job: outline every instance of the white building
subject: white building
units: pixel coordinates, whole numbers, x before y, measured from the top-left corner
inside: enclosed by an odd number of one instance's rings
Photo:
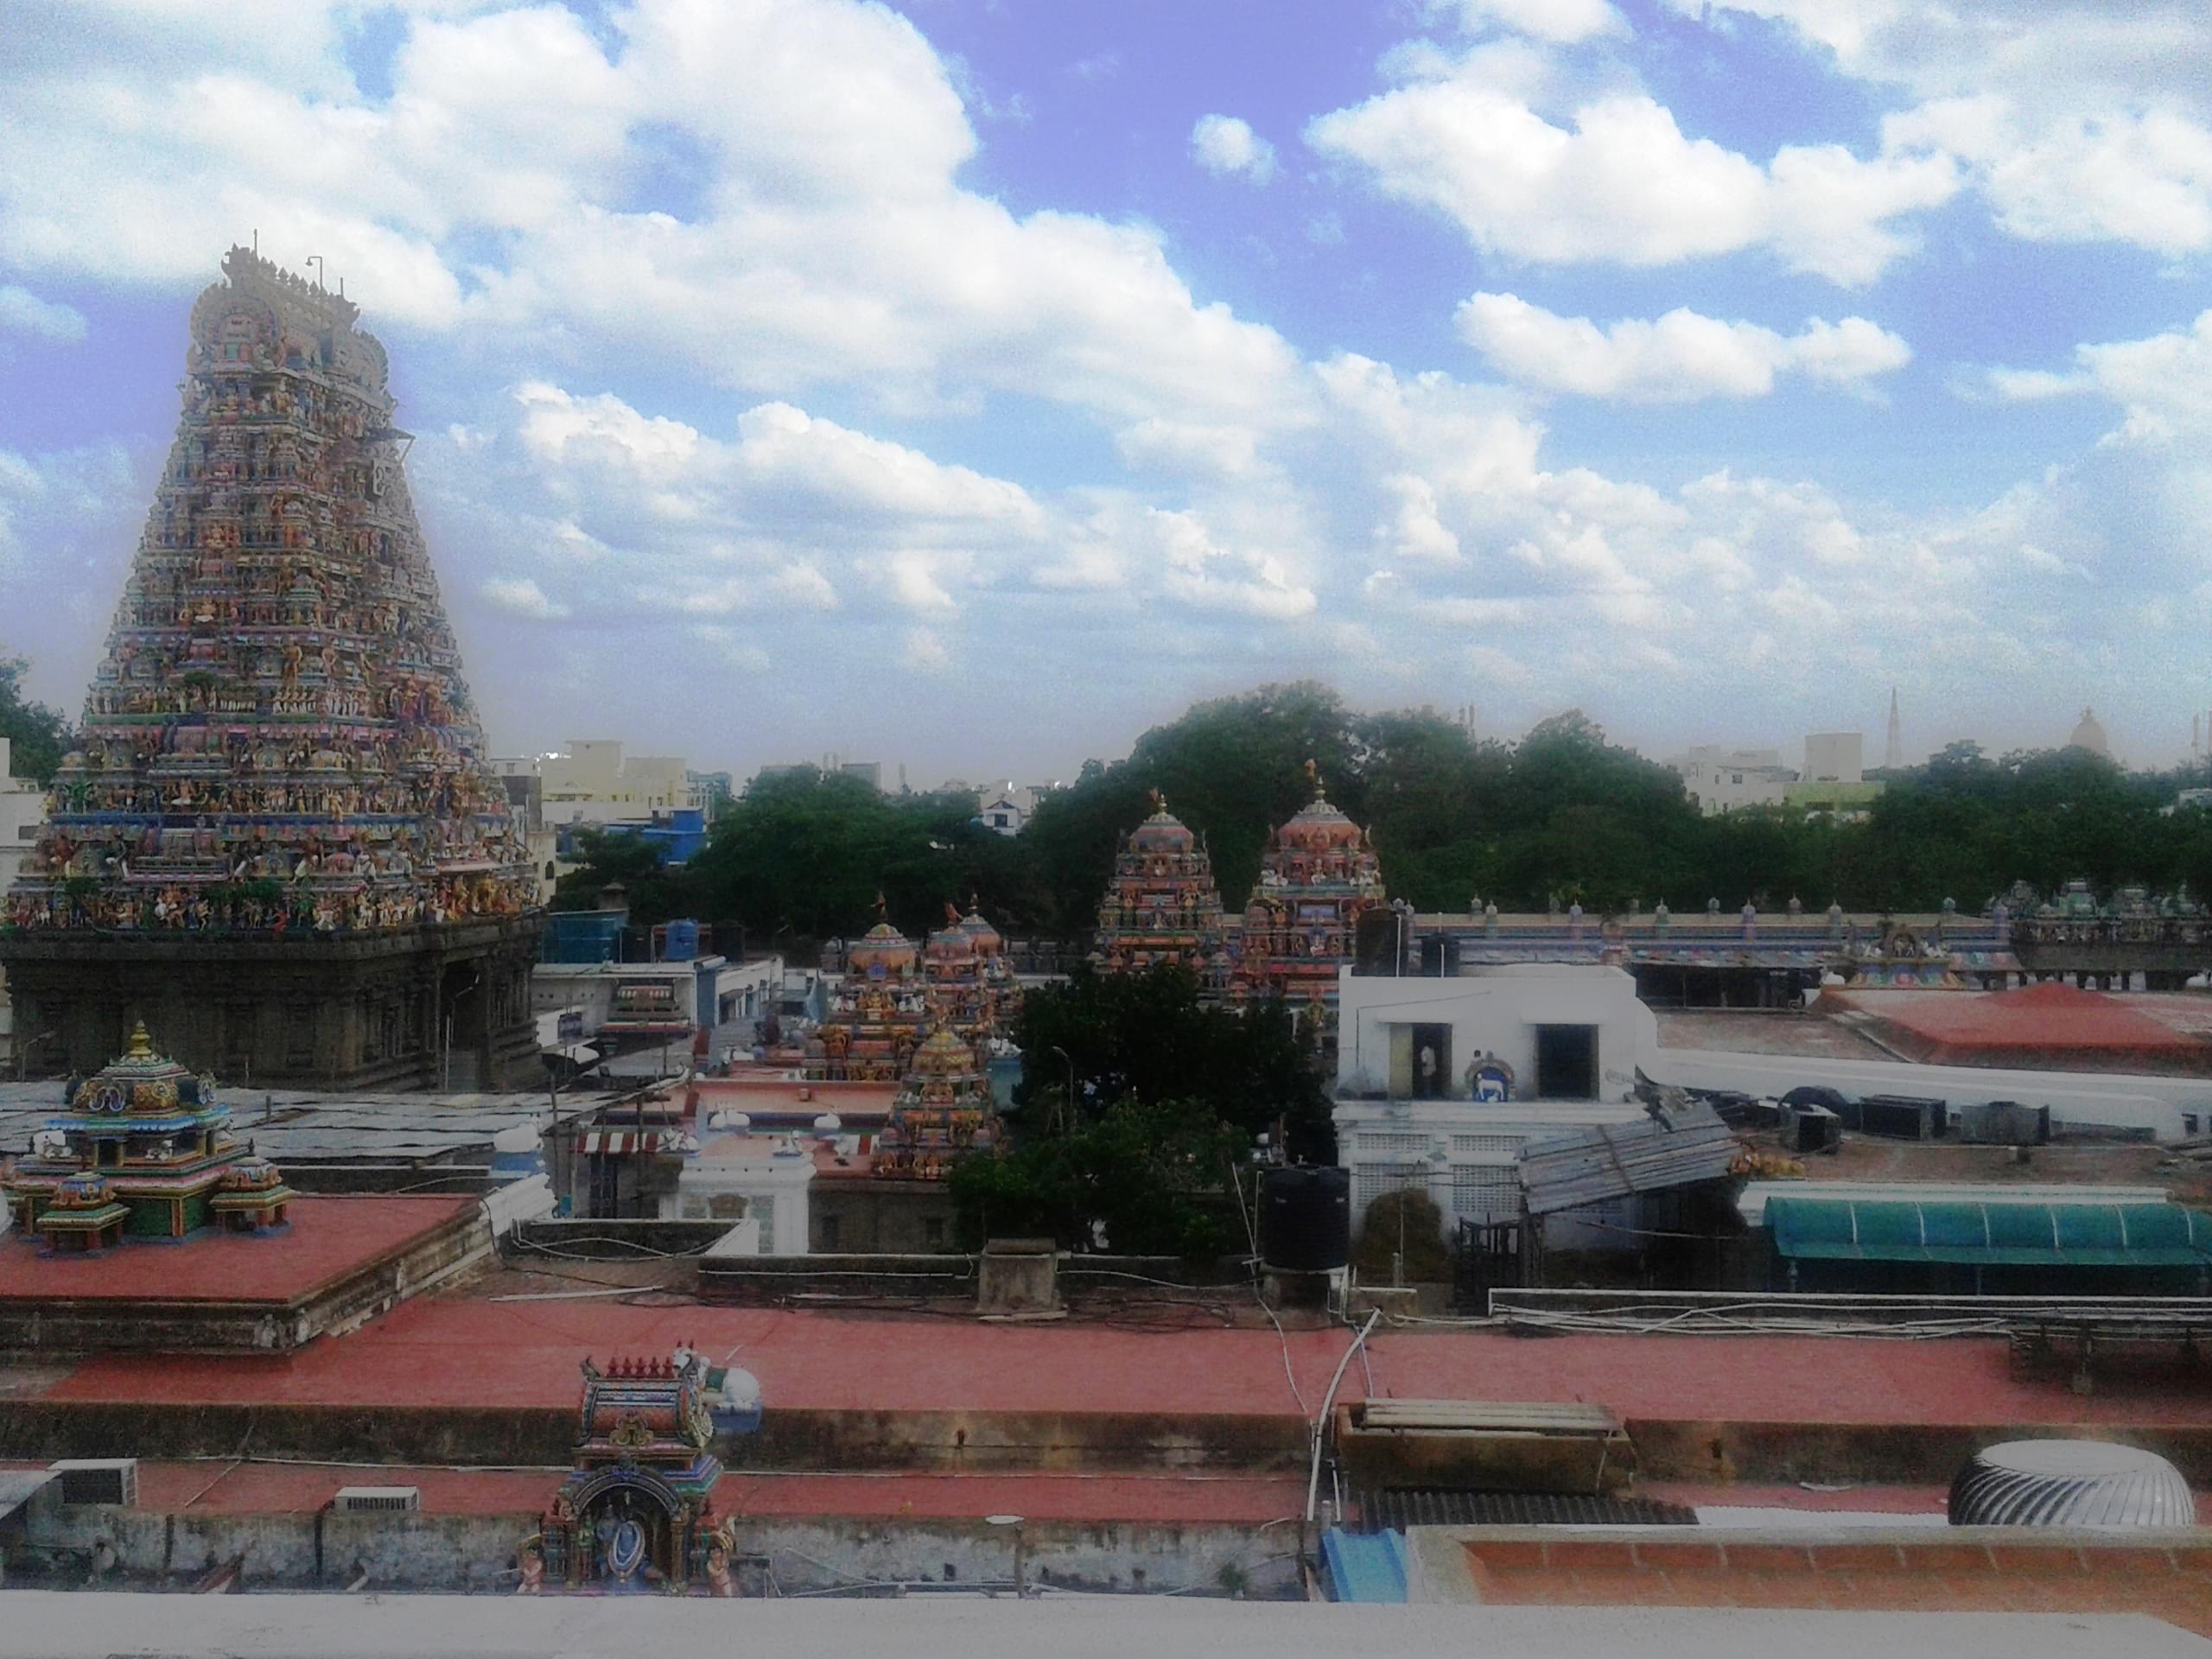
[[[1631,976],[1616,968],[1573,964],[1528,964],[1467,969],[1459,977],[1373,976],[1340,969],[1338,1098],[1333,1112],[1341,1165],[1351,1173],[1354,1226],[1377,1197],[1412,1185],[1433,1198],[1447,1224],[1509,1220],[1519,1213],[1516,1154],[1524,1142],[1640,1120],[1644,1109],[1632,1099],[1637,1070],[1657,1050],[1656,1017],[1636,998]],[[1595,1217],[1601,1223],[1628,1225],[1630,1208],[1624,1204]]]
[[[1666,763],[1682,777],[1689,800],[1708,816],[1747,807],[1782,804],[1786,786],[1796,779],[1796,772],[1782,765],[1779,750],[1751,748],[1725,749],[1716,745],[1697,746]]]
[[[502,777],[536,776],[539,780],[539,810],[543,825],[553,828],[575,823],[595,824],[645,817],[653,811],[702,806],[706,792],[681,757],[626,755],[621,741],[610,739],[569,739],[564,753],[493,760],[493,770]]]
[[[709,1128],[697,1152],[686,1160],[674,1191],[661,1201],[664,1219],[715,1219],[757,1223],[760,1253],[778,1255],[805,1255],[809,1248],[809,1187],[816,1174],[811,1144],[798,1135],[756,1135],[748,1130],[722,1131]]]
[[[1863,781],[1864,734],[1857,732],[1809,734],[1805,740],[1804,781],[1810,783],[1834,783],[1857,784]]]

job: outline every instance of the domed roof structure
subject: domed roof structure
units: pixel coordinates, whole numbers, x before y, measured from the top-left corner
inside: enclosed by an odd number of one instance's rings
[[[154,1052],[145,1024],[136,1023],[125,1054],[75,1087],[68,1098],[71,1110],[82,1113],[166,1115],[214,1104],[212,1080],[208,1080],[202,1102],[202,1080],[194,1077],[187,1068]]]
[[[2110,758],[2111,751],[2107,734],[2090,708],[2085,708],[2079,721],[2069,736],[2067,747],[2082,748],[2101,757]]]
[[[1151,797],[1154,810],[1128,836],[1128,850],[1141,852],[1186,852],[1197,847],[1197,836],[1185,823],[1168,810],[1164,796],[1155,790]]]
[[[877,901],[877,922],[848,950],[848,972],[876,978],[911,972],[918,961],[919,948],[889,922],[885,899],[880,893]]]
[[[1313,799],[1278,830],[1276,842],[1284,849],[1300,848],[1313,850],[1357,847],[1365,840],[1364,832],[1340,809],[1327,800],[1318,775],[1313,779]]]

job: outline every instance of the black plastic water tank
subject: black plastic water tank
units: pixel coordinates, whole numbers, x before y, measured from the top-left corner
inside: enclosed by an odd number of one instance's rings
[[[1289,1167],[1269,1170],[1263,1179],[1261,1198],[1260,1242],[1262,1262],[1269,1268],[1292,1272],[1321,1273],[1345,1267],[1349,1260],[1351,1243],[1350,1173],[1339,1167]]]

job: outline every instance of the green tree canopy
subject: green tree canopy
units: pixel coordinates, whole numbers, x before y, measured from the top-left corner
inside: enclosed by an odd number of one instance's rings
[[[12,747],[10,771],[16,777],[29,779],[44,785],[51,783],[63,757],[71,747],[71,728],[60,713],[25,696],[22,683],[29,666],[24,658],[0,657],[0,736],[10,740]]]

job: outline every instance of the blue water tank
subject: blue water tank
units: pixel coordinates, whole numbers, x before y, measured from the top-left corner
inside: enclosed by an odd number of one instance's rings
[[[664,959],[671,962],[687,961],[697,957],[700,950],[700,931],[697,920],[680,919],[666,923],[664,942]]]

